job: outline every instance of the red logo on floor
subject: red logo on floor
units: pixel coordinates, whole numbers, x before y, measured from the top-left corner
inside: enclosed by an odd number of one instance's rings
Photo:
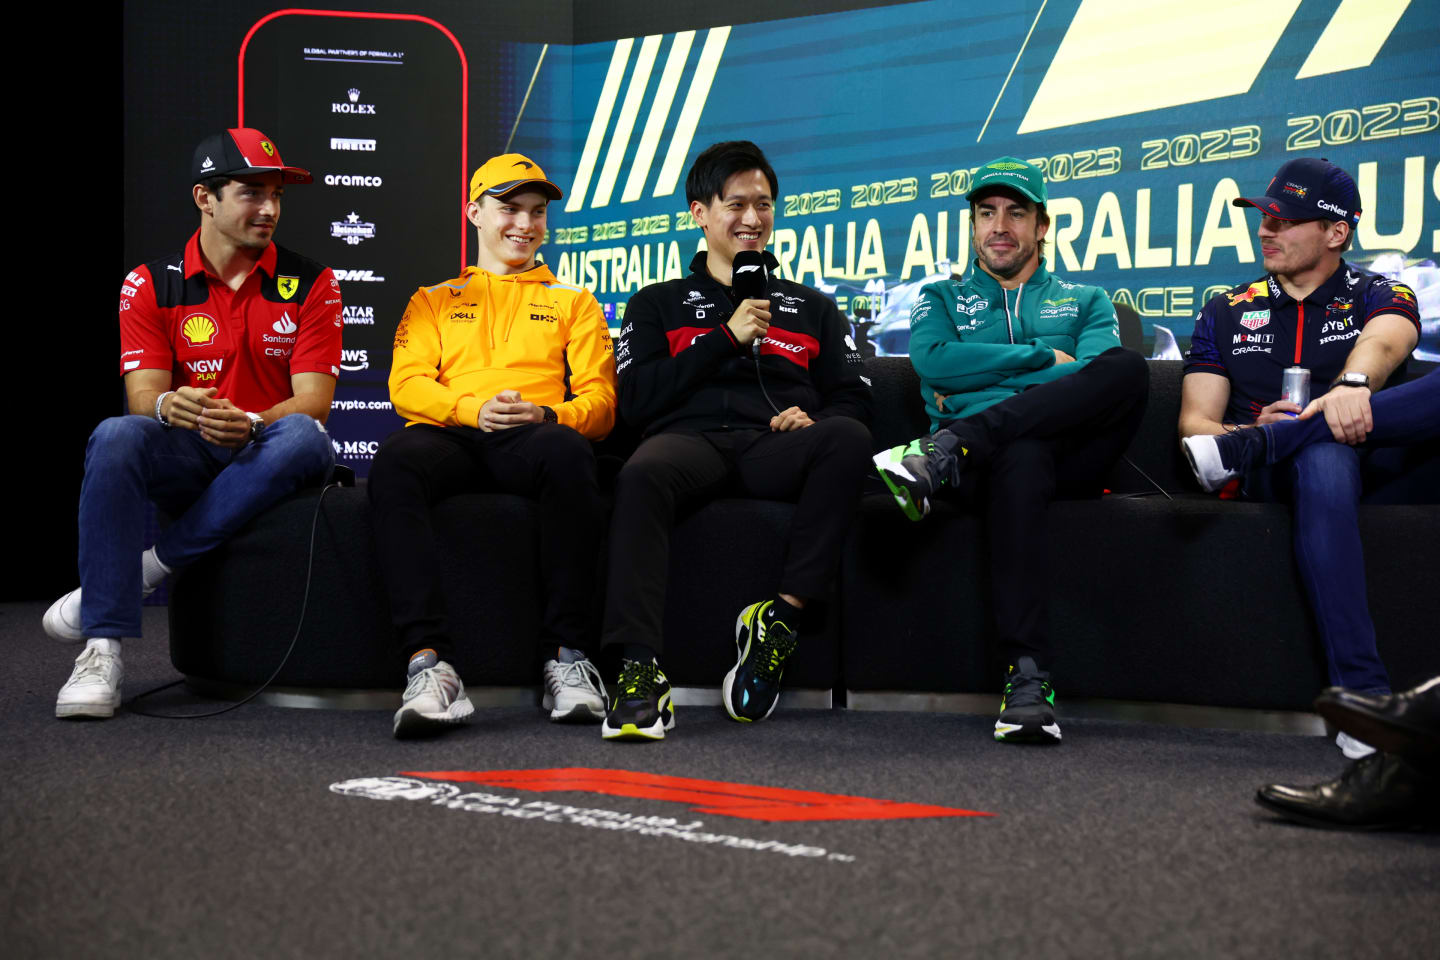
[[[994,814],[956,808],[663,775],[611,769],[559,768],[530,770],[454,771],[403,771],[401,775],[436,780],[467,782],[533,792],[577,791],[690,804],[694,812],[771,822],[786,821],[880,820],[937,817],[988,817]]]

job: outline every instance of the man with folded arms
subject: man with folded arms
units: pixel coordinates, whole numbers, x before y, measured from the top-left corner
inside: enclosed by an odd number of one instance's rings
[[[925,286],[912,309],[910,350],[934,433],[875,455],[877,468],[906,516],[918,521],[928,513],[931,496],[942,495],[983,505],[990,539],[994,616],[1006,665],[1004,697],[993,734],[997,741],[1057,743],[1061,738],[1048,669],[1051,645],[1046,599],[1049,548],[1046,510],[1053,499],[1099,497],[1105,476],[1137,430],[1148,392],[1148,369],[1139,354],[1121,349],[1113,306],[1103,289],[1065,281],[1047,270],[1042,252],[1049,225],[1046,184],[1041,171],[1023,160],[1004,156],[979,167],[969,194],[976,265],[966,280],[948,279]]]

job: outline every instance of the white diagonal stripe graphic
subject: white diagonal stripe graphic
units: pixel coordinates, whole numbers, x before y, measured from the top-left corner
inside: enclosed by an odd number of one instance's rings
[[[708,32],[693,79],[685,100],[652,196],[657,197],[673,195],[683,170],[692,141],[731,28],[727,26],[714,27]]]
[[[592,208],[605,207],[610,201],[618,175],[620,165],[628,148],[635,121],[648,84],[661,41],[661,35],[652,35],[644,38],[616,124],[591,204]]]
[[[1366,67],[1370,65],[1410,4],[1410,0],[1341,0],[1340,5],[1295,77],[1299,79]]]
[[[634,40],[628,38],[617,41],[582,153],[579,166],[564,209],[572,212],[583,208],[585,196],[604,137]]]
[[[695,31],[684,31],[675,35],[662,74],[622,196],[622,202],[630,202],[640,198],[649,175],[657,148],[695,36]]]
[[[1146,0],[1082,0],[1016,133],[1022,134],[1247,93],[1300,5],[1301,0]],[[1177,55],[1175,41],[1182,42],[1187,51],[1223,51],[1223,55]]]

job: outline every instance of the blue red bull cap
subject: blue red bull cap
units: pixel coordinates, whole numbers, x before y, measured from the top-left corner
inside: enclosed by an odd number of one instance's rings
[[[1300,158],[1284,163],[1272,178],[1263,197],[1240,197],[1231,201],[1234,206],[1251,206],[1276,219],[1290,221],[1313,220],[1346,221],[1354,228],[1361,214],[1357,187],[1353,179],[1346,171],[1322,158]]]

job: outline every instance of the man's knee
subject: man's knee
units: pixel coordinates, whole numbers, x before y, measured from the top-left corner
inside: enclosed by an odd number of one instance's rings
[[[845,416],[834,416],[817,421],[806,431],[817,431],[822,439],[822,446],[828,455],[843,463],[857,464],[863,469],[867,469],[874,451],[872,437],[867,427],[857,419]]]
[[[1103,363],[1100,367],[1105,370],[1110,381],[1120,390],[1129,395],[1147,394],[1149,385],[1149,368],[1146,359],[1138,352],[1120,347],[1114,347],[1104,352],[1092,362],[1092,366]]]
[[[593,491],[598,498],[598,484],[593,446],[582,434],[569,427],[552,424],[538,425],[529,441],[531,457],[537,481],[542,487],[570,494],[583,495]]]
[[[132,452],[142,452],[154,434],[162,433],[166,428],[153,419],[134,415],[107,418],[97,425],[91,435],[87,448],[89,455],[104,453],[111,456],[124,456]]]
[[[276,471],[292,474],[298,479],[311,479],[327,475],[334,463],[334,449],[330,436],[319,422],[307,414],[289,414],[267,427],[262,434],[261,448],[274,462]]]
[[[1347,444],[1332,442],[1317,442],[1304,447],[1293,456],[1291,463],[1291,473],[1294,497],[1312,507],[1324,504],[1351,506],[1358,502],[1362,488],[1359,453]]]

